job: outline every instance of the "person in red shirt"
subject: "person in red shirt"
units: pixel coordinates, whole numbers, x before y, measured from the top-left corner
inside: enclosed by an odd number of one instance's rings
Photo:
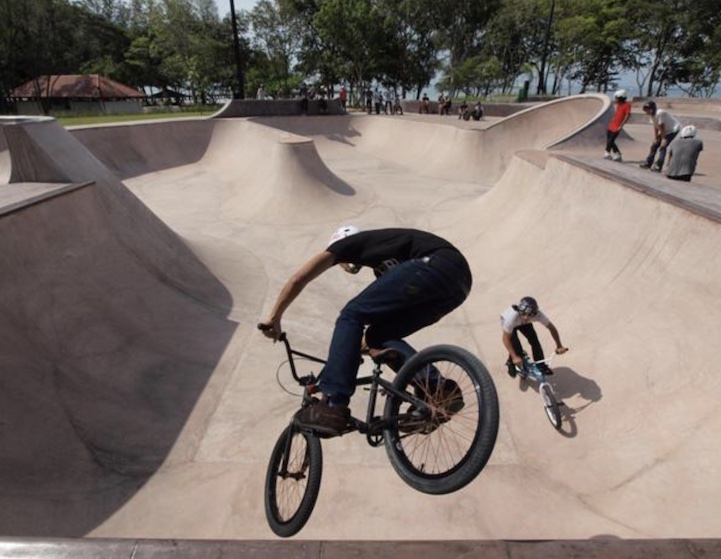
[[[347,92],[346,87],[342,85],[340,88],[339,98],[342,109],[345,113],[346,110],[347,100]]]
[[[627,95],[625,90],[617,90],[614,95],[614,101],[616,105],[615,113],[607,129],[607,138],[605,155],[605,159],[612,159],[615,161],[622,161],[621,152],[616,144],[616,140],[623,127],[630,117],[631,113],[631,105],[627,100]]]

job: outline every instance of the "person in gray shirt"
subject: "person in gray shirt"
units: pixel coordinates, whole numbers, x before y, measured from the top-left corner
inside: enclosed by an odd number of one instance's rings
[[[666,175],[671,179],[690,182],[691,178],[695,171],[699,154],[703,149],[703,142],[696,138],[697,128],[693,125],[687,125],[681,131],[678,138],[670,144],[668,152],[668,163]]]

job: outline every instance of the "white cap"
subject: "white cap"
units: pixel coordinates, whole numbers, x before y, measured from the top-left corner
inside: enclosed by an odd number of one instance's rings
[[[344,225],[346,226],[339,227],[332,235],[329,241],[328,246],[344,238],[357,233],[360,231],[358,228],[352,225]]]
[[[620,89],[621,90],[616,91],[614,95],[614,98],[627,98],[627,94],[626,90]]]
[[[693,138],[695,137],[697,132],[697,128],[693,125],[688,125],[683,127],[679,135],[683,138]]]

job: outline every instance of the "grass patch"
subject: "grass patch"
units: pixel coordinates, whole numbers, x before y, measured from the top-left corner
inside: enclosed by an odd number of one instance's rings
[[[176,111],[135,114],[100,115],[86,116],[56,116],[57,121],[64,126],[79,126],[99,124],[109,124],[127,122],[162,119],[193,117],[208,117],[216,112],[216,109],[209,109],[204,111],[184,111],[180,112]]]

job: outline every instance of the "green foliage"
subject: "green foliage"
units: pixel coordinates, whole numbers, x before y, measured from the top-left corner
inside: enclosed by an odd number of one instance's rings
[[[346,84],[355,98],[373,81],[419,96],[441,69],[444,89],[469,95],[512,94],[519,79],[537,82],[539,88],[558,95],[567,83],[581,89],[608,90],[616,86],[620,73],[636,72],[640,94],[655,96],[676,85],[694,97],[711,95],[721,80],[721,14],[717,0],[433,0],[261,0],[251,12],[238,12],[240,57],[250,97],[261,82],[270,95],[285,95],[298,90],[301,83]],[[0,0],[0,108],[13,88],[42,74],[99,73],[137,87],[177,88],[190,93],[196,102],[212,102],[237,87],[231,17],[219,18],[215,0]]]

